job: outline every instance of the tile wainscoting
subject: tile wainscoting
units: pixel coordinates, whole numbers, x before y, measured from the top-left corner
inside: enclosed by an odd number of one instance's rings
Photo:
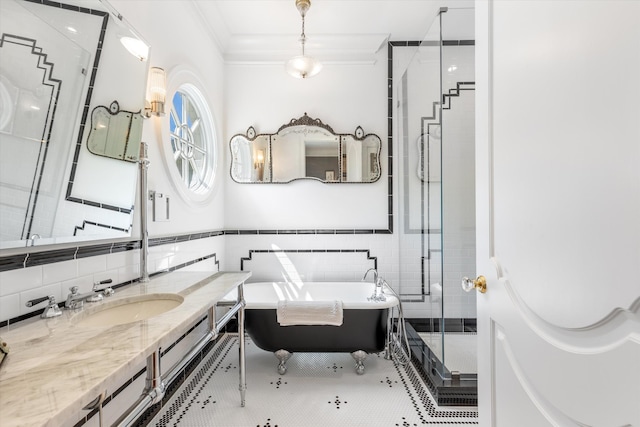
[[[360,230],[263,230],[217,230],[197,233],[154,238],[150,239],[149,258],[149,274],[183,268],[206,270],[253,270],[253,280],[282,280],[288,273],[282,262],[289,263],[303,280],[328,281],[359,281],[368,268],[375,267],[394,289],[413,294],[412,280],[420,280],[419,260],[413,263],[408,262],[414,252],[398,245],[403,236]],[[29,309],[24,304],[30,299],[51,295],[56,296],[56,301],[64,302],[70,286],[78,286],[81,292],[88,292],[94,282],[112,278],[115,288],[137,281],[140,275],[140,241],[108,243],[10,255],[0,257],[0,327],[40,314],[45,304]],[[414,318],[439,316],[430,296],[414,298],[403,295],[405,316]],[[447,306],[447,317],[462,318],[475,317],[475,308],[453,298]]]

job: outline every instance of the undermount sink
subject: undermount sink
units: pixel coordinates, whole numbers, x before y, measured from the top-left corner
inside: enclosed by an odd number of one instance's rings
[[[179,306],[185,299],[181,296],[176,294],[164,293],[142,295],[122,298],[111,301],[106,301],[93,307],[89,303],[85,303],[83,311],[72,317],[71,321],[78,326],[101,327],[119,325],[148,319],[166,312]]]

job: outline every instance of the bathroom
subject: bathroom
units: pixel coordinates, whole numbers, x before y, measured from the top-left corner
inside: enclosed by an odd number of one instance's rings
[[[212,149],[214,169],[209,189],[187,191],[171,158],[170,125],[168,115],[146,119],[142,127],[142,140],[148,143],[148,188],[158,196],[149,203],[149,214],[163,202],[166,210],[159,209],[157,220],[149,215],[149,273],[171,269],[222,271],[251,270],[253,280],[274,280],[295,275],[306,281],[360,281],[365,270],[374,266],[387,281],[402,293],[402,285],[422,274],[420,254],[412,266],[405,256],[407,250],[422,251],[422,241],[405,246],[403,199],[402,158],[396,133],[389,134],[391,100],[396,92],[389,90],[388,41],[421,41],[437,19],[439,8],[453,4],[424,2],[405,2],[421,11],[409,15],[424,30],[416,36],[401,33],[387,41],[387,34],[362,37],[360,49],[326,52],[313,43],[314,20],[339,19],[340,14],[323,15],[321,1],[314,1],[307,18],[308,53],[329,58],[320,74],[310,79],[294,79],[282,70],[288,55],[264,49],[264,43],[282,42],[291,51],[298,49],[299,16],[292,2],[273,2],[291,22],[291,28],[264,38],[268,40],[234,39],[228,27],[258,26],[265,13],[246,11],[238,22],[203,22],[202,16],[220,16],[220,11],[233,7],[233,2],[194,2],[183,8],[175,2],[110,0],[111,4],[152,47],[147,66],[165,68],[168,113],[172,94],[183,85],[191,85],[202,92],[213,121],[212,132],[216,141]],[[306,113],[331,126],[338,133],[353,133],[357,127],[381,137],[381,179],[367,184],[332,185],[306,179],[279,185],[248,185],[236,183],[230,175],[229,139],[253,126],[257,133],[275,133],[280,126]],[[23,302],[53,293],[58,301],[63,301],[72,285],[88,292],[94,282],[111,279],[118,285],[140,278],[140,193],[138,189],[130,222],[131,236],[78,244],[61,241],[50,247],[45,238],[29,240],[30,248],[3,248],[0,278],[0,319],[5,327],[31,312]],[[439,318],[442,308],[429,297],[421,301],[403,303],[405,318]],[[638,313],[633,290],[620,293],[627,298],[614,305]],[[473,317],[474,309],[457,287],[454,298],[471,311],[455,317]],[[125,100],[119,102],[123,110],[136,111],[142,106]],[[473,7],[473,2],[452,2],[457,7]],[[637,255],[637,244],[629,244],[631,255]],[[335,22],[336,28],[349,26],[349,22]],[[122,177],[117,172],[101,182]],[[357,8],[368,2],[353,2],[350,7]],[[137,169],[126,169],[136,180]],[[637,211],[637,196],[630,205]],[[169,31],[170,26],[179,26],[179,31]],[[476,277],[475,270],[463,274]],[[235,47],[237,40],[248,42]],[[629,92],[638,95],[637,86]],[[402,74],[392,71],[394,79]],[[103,100],[107,106],[113,99]]]

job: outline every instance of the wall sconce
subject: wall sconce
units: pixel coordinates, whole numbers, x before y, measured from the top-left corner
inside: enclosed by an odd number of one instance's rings
[[[165,113],[164,108],[166,96],[166,77],[164,69],[157,67],[151,67],[150,69],[148,87],[147,104],[145,107],[145,117],[151,117],[152,115],[161,116]]]
[[[263,180],[264,172],[265,152],[262,148],[257,151],[256,157],[256,161],[254,163],[254,168],[256,169],[257,173],[257,178],[258,182]]]
[[[120,37],[120,41],[130,54],[144,62],[147,61],[149,54],[149,47],[146,43],[139,39],[135,37],[127,36]]]

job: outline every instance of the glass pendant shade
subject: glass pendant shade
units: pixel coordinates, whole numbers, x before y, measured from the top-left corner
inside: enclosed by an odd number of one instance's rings
[[[301,55],[292,58],[286,62],[285,68],[288,73],[294,77],[303,79],[314,76],[320,72],[322,68],[322,64],[318,61],[311,57],[303,55]]]
[[[286,71],[293,77],[303,79],[314,76],[320,72],[322,68],[322,64],[313,58],[305,55],[305,45],[306,41],[305,28],[305,16],[311,5],[311,0],[296,0],[295,4],[302,18],[302,31],[300,41],[301,42],[302,54],[292,58],[286,62],[285,67]]]

